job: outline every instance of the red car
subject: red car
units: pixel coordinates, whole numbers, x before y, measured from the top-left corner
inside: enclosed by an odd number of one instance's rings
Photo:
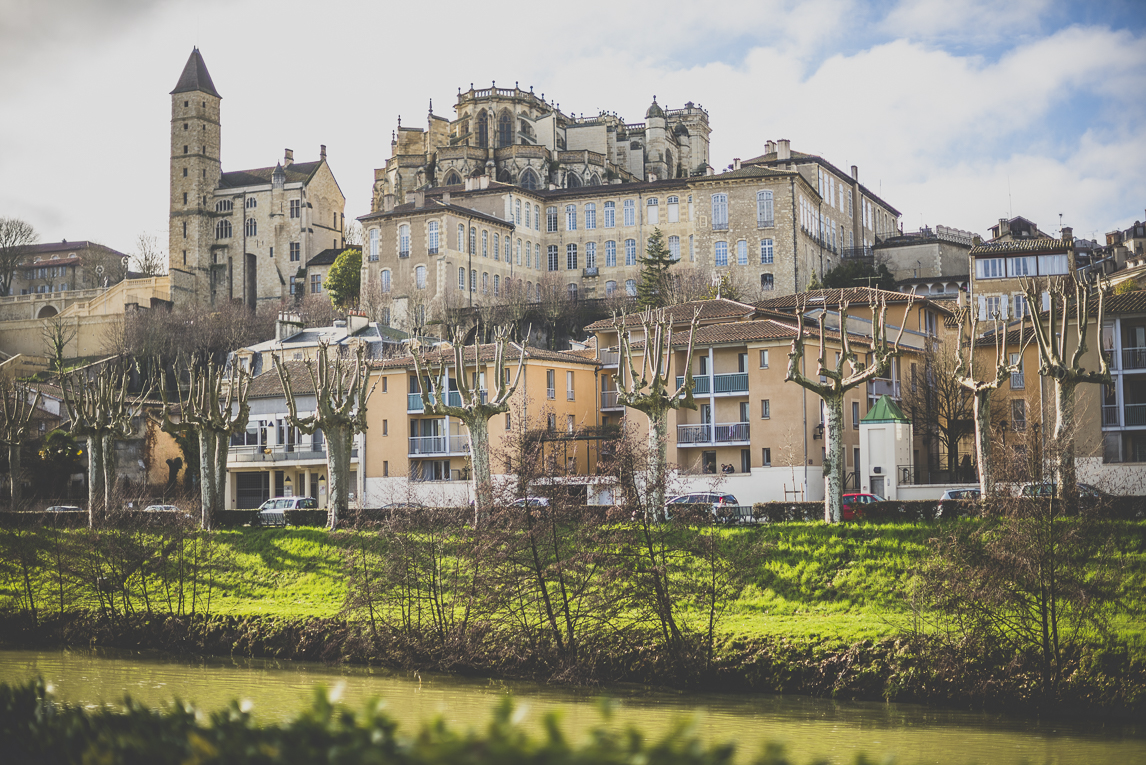
[[[885,501],[884,498],[878,495],[867,493],[850,493],[842,495],[842,520],[847,521],[858,520],[863,518],[864,514],[862,505],[867,504]]]

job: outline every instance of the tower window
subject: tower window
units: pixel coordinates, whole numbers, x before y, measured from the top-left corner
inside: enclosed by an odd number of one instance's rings
[[[183,204],[187,205],[188,199],[188,195],[185,191],[182,196],[183,198]]]
[[[183,126],[184,131],[188,130],[188,123],[184,123]]]
[[[189,101],[185,100],[184,102],[184,106],[185,108],[189,106]]]
[[[184,177],[188,177],[188,170],[185,166],[182,170],[182,176]]]
[[[292,199],[290,202],[290,210],[289,214],[290,218],[295,219],[300,218],[300,200],[296,199]]]
[[[257,207],[257,199],[253,197],[248,197],[245,202],[245,207],[248,209],[252,209]]]
[[[189,153],[189,147],[186,145],[184,145],[183,150],[183,152],[185,155]]]
[[[296,242],[291,242],[289,245],[289,257],[291,262],[297,262],[301,260],[300,247],[300,243]]]

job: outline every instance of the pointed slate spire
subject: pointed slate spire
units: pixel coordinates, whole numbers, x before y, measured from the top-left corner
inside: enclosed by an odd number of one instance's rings
[[[204,92],[216,97],[221,98],[214,86],[202,56],[196,46],[190,56],[175,88],[170,94],[189,92]]]

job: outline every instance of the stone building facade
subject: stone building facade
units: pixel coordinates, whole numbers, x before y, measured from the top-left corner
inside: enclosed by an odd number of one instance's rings
[[[289,148],[276,166],[224,172],[221,161],[221,100],[199,51],[194,49],[172,93],[169,262],[175,299],[207,302],[240,299],[252,308],[262,301],[281,301],[291,296],[292,281],[306,262],[323,250],[343,246],[345,199],[328,165],[325,146],[320,147],[318,161],[296,163]]]
[[[122,281],[127,274],[127,256],[123,253],[93,241],[58,242],[36,244],[27,247],[25,256],[16,268],[10,289],[10,295],[50,294],[104,288]]]
[[[459,90],[453,121],[434,114],[431,100],[425,128],[403,127],[400,120],[391,142],[391,155],[384,168],[376,169],[372,210],[382,209],[384,196],[393,195],[399,204],[410,201],[408,194],[434,186],[461,186],[467,178],[482,176],[528,189],[569,188],[635,181],[649,181],[687,177],[708,172],[710,130],[707,111],[690,101],[681,109],[664,110],[653,98],[642,123],[627,123],[614,112],[602,112],[590,118],[562,113],[560,106],[521,88],[496,88],[496,83],[488,89]]]

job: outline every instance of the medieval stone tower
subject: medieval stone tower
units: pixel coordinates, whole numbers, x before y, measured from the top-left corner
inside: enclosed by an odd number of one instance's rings
[[[191,291],[197,298],[211,300],[215,285],[223,276],[217,264],[211,262],[211,245],[214,239],[213,196],[221,177],[221,151],[220,96],[212,81],[200,52],[194,48],[171,95],[170,215],[169,238],[169,266],[175,279],[172,285],[181,291]]]

